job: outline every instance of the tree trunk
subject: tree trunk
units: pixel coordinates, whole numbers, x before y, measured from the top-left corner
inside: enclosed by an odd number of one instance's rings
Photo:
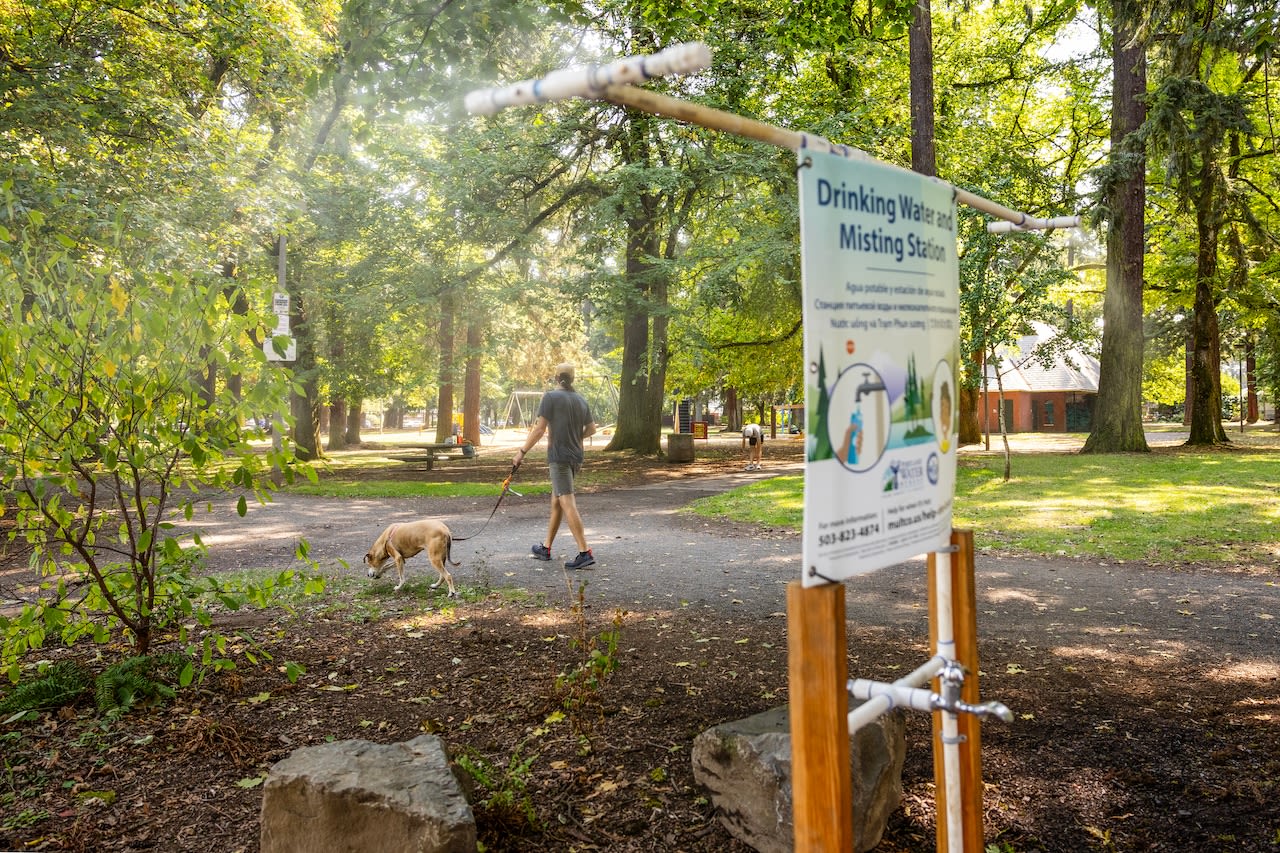
[[[441,295],[438,340],[439,360],[437,418],[435,442],[444,443],[452,433],[453,409],[455,299],[451,292],[447,291]]]
[[[361,431],[363,416],[363,399],[350,400],[350,407],[348,411],[345,439],[347,446],[358,446],[362,443]]]
[[[1194,389],[1193,366],[1194,352],[1193,337],[1188,327],[1184,342],[1184,401],[1182,421],[1183,425],[1190,425],[1192,416],[1192,409],[1194,402]]]
[[[1246,423],[1255,425],[1260,419],[1257,389],[1256,363],[1255,356],[1255,344],[1252,334],[1245,339],[1245,368],[1246,404]]]
[[[737,432],[742,429],[740,407],[736,388],[730,387],[724,390],[725,396],[725,402],[724,406],[725,420],[724,426],[728,431]]]
[[[646,388],[647,427],[653,440],[653,449],[636,447],[637,452],[646,453],[657,452],[661,429],[661,419],[665,401],[665,378],[670,355],[669,344],[669,316],[666,309],[668,302],[668,285],[666,273],[656,270],[650,273],[654,279],[649,290],[651,317],[649,379]]]
[[[1106,191],[1110,220],[1107,237],[1107,262],[1099,388],[1092,429],[1082,451],[1088,453],[1149,452],[1141,419],[1141,388],[1143,364],[1143,297],[1146,152],[1130,138],[1145,120],[1146,64],[1145,43],[1135,40],[1136,27],[1141,13],[1134,3],[1116,3],[1113,24],[1113,94],[1111,132],[1111,161],[1118,173]]]
[[[968,382],[961,382],[958,395],[958,412],[959,420],[958,445],[972,445],[983,442],[983,434],[979,412],[981,400],[980,387],[969,387]],[[982,382],[983,358],[980,353],[974,353],[973,360],[978,366],[979,374],[978,381]]]
[[[936,177],[936,153],[934,127],[934,92],[931,11],[929,0],[918,0],[913,7],[912,20],[909,31],[909,44],[911,131],[911,148],[912,170],[924,175]]]
[[[999,428],[1004,450],[1004,466],[1003,481],[1008,482],[1011,478],[1011,451],[1008,436],[1010,426],[1005,419],[1005,395],[1003,387],[1002,375],[997,367],[995,372],[998,392],[997,400],[998,420]],[[999,360],[993,351],[991,358],[993,363],[999,364]]]
[[[1196,201],[1197,231],[1197,254],[1196,281],[1192,325],[1192,360],[1191,364],[1192,394],[1189,400],[1191,411],[1188,445],[1212,445],[1229,442],[1222,424],[1222,404],[1220,372],[1220,332],[1214,292],[1218,268],[1218,256],[1221,216],[1216,182],[1210,172],[1212,167],[1206,157],[1200,183],[1201,190]]]
[[[623,354],[621,366],[617,426],[606,450],[632,449],[645,454],[658,453],[661,428],[661,408],[656,417],[649,411],[650,399],[648,388],[650,380],[649,365],[649,352],[650,340],[648,315],[639,310],[633,310],[623,323]]]
[[[481,366],[482,362],[482,337],[480,325],[474,320],[468,323],[467,333],[463,411],[463,439],[478,447],[480,443]]]
[[[249,310],[249,303],[248,298],[243,288],[233,285],[229,285],[223,289],[228,296],[234,315],[243,317],[247,315]],[[243,379],[241,373],[233,372],[227,375],[226,381],[227,387],[233,398],[238,402],[243,398]],[[224,276],[228,278],[234,278],[235,272],[235,265],[230,262],[225,262],[222,266]],[[259,347],[260,343],[255,332],[251,337],[254,345]]]
[[[605,451],[631,449],[643,454],[657,454],[660,448],[661,420],[663,405],[666,351],[665,284],[655,287],[654,282],[663,272],[655,268],[651,258],[658,257],[658,240],[656,232],[657,199],[646,192],[636,202],[640,211],[628,220],[628,241],[625,266],[625,279],[630,289],[624,309],[626,313],[623,323],[623,350],[620,378],[617,428]],[[630,158],[628,162],[644,162]]]
[[[344,450],[347,446],[346,436],[347,422],[347,405],[345,400],[339,398],[332,401],[329,408],[328,429],[328,451]]]
[[[295,420],[292,435],[298,457],[306,461],[322,457],[319,426],[320,416],[319,385],[313,336],[307,326],[307,315],[301,294],[291,287],[290,299],[291,311],[290,327],[296,342],[297,359],[292,366],[294,379],[300,383],[303,393],[291,392],[290,399],[291,412]]]

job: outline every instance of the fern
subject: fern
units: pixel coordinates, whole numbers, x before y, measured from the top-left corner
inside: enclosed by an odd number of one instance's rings
[[[65,662],[52,665],[41,677],[17,686],[0,701],[0,717],[7,717],[13,714],[27,711],[51,709],[73,703],[88,689],[91,679],[86,670],[76,662]]]
[[[179,682],[181,672],[189,662],[186,656],[176,651],[153,656],[149,655],[131,657],[109,667],[96,679],[94,692],[97,708],[101,713],[118,714],[125,713],[138,703],[144,701],[159,702],[172,700],[176,695],[175,687]]]

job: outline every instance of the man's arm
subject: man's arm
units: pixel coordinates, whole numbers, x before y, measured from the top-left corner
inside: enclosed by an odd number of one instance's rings
[[[549,423],[545,417],[539,416],[533,427],[530,431],[522,447],[518,449],[513,457],[513,465],[519,465],[522,461],[527,452],[537,445],[545,433]]]
[[[593,421],[587,423],[583,429],[582,438],[585,439],[595,434],[598,425]]]

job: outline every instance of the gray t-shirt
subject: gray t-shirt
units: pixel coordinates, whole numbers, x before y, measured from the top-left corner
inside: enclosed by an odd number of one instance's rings
[[[548,420],[548,461],[580,466],[584,459],[582,439],[583,430],[593,421],[588,405],[583,397],[576,392],[558,388],[543,395],[537,415]]]

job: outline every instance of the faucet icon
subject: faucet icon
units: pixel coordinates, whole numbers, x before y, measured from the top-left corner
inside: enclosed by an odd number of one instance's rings
[[[855,395],[855,404],[860,402],[862,397],[877,391],[885,391],[887,390],[882,381],[878,378],[874,381],[871,380],[871,371],[863,371],[864,381],[857,387]]]

